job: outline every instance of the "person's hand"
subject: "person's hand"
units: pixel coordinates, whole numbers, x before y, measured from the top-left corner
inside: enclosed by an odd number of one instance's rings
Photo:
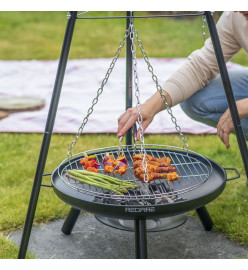
[[[217,133],[220,138],[225,145],[227,149],[230,147],[229,140],[229,134],[233,131],[234,127],[230,111],[228,108],[219,120],[217,127]],[[248,116],[248,98],[244,99],[243,99],[236,102],[237,108],[239,115],[240,119],[244,118]]]
[[[152,121],[155,115],[162,110],[166,108],[159,92],[157,92],[150,98],[141,106],[142,124],[143,131],[147,130],[146,129]],[[119,138],[125,134],[135,123],[138,119],[138,111],[136,107],[132,107],[134,108],[130,108],[125,112],[118,118],[118,124],[117,137]],[[169,105],[170,107],[172,103],[172,102],[170,97],[166,91],[163,91]],[[139,140],[140,134],[139,135],[140,130],[138,130],[137,135],[137,140]]]
[[[220,138],[225,145],[227,149],[230,147],[229,142],[229,135],[232,131],[234,128],[234,127],[231,115],[229,109],[227,109],[224,114],[223,114],[219,120],[217,127],[217,133]]]
[[[129,128],[131,128],[135,123],[138,119],[138,111],[136,107],[132,107],[134,108],[130,108],[120,116],[118,120],[118,124],[117,137],[119,138],[125,134]],[[143,131],[147,130],[146,129],[152,121],[155,115],[155,113],[153,109],[148,105],[143,103],[141,111],[142,119],[142,123]],[[139,130],[138,129],[137,136],[137,140],[139,140],[140,134]]]

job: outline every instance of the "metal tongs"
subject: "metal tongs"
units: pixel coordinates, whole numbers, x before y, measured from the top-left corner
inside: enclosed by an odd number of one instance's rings
[[[133,140],[133,145],[134,155],[136,153],[136,149],[137,139],[137,126],[136,121],[132,128]]]
[[[133,143],[134,154],[136,152],[137,136],[137,126],[136,121],[135,123],[132,127]],[[123,154],[122,142],[123,140],[123,136],[121,136],[119,140],[118,151],[118,157],[122,151]]]
[[[123,155],[122,143],[121,145],[123,138],[123,136],[121,136],[119,140],[118,153],[118,157],[120,154],[121,151]]]

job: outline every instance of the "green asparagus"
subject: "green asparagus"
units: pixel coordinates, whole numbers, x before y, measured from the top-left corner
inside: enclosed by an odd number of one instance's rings
[[[105,185],[101,183],[90,180],[88,180],[85,178],[80,177],[69,174],[71,173],[66,173],[66,176],[77,181],[93,186],[105,189],[110,191],[118,195],[123,195],[123,193],[118,190],[114,187],[113,186]]]
[[[128,181],[121,180],[113,177],[84,170],[68,170],[66,176],[77,181],[97,187],[103,188],[108,190],[114,193],[119,195],[123,195],[123,193],[128,193],[128,189],[134,189],[140,186],[132,182]]]
[[[81,174],[87,175],[90,176],[94,176],[101,177],[101,178],[106,180],[114,184],[125,185],[129,185],[133,188],[135,188],[140,187],[137,184],[129,181],[120,180],[120,179],[112,177],[108,175],[99,174],[97,173],[91,172],[84,170],[74,170],[77,172]]]

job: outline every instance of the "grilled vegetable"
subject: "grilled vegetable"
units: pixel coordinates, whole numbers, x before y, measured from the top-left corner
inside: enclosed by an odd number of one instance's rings
[[[84,167],[86,169],[89,167],[99,168],[100,166],[99,162],[98,164],[96,160],[88,160],[90,161],[86,161]]]
[[[123,195],[123,193],[119,191],[114,187],[107,185],[104,184],[93,180],[92,179],[85,176],[83,176],[79,174],[75,174],[75,172],[69,172],[71,173],[66,173],[65,176],[80,182],[91,185],[92,186],[103,188],[113,192],[119,195]]]
[[[96,162],[97,158],[96,160],[96,155],[87,156],[87,155],[88,154],[84,153],[85,158],[84,158],[80,161],[80,165],[81,164],[84,166],[86,162],[90,161],[91,160],[95,160]]]
[[[85,159],[84,157],[81,161],[80,159],[80,164],[82,164],[85,170],[86,169],[87,171],[96,172],[96,174],[99,170],[97,169],[101,166],[100,165],[97,161],[96,155],[87,156],[86,152],[85,154],[84,152]]]
[[[122,163],[127,164],[127,160],[125,156],[123,155],[119,155],[117,159],[117,161],[121,161]]]
[[[84,175],[90,176],[101,177],[101,178],[106,180],[110,182],[111,183],[119,185],[128,186],[130,186],[130,188],[135,188],[140,187],[137,184],[129,181],[123,180],[121,180],[117,178],[112,177],[107,175],[99,174],[94,173],[83,170],[74,170],[74,171]]]
[[[128,192],[128,189],[134,189],[138,187],[140,187],[136,184],[131,182],[118,179],[105,175],[97,173],[84,170],[68,170],[66,174],[66,176],[77,181],[97,187],[103,188],[108,190],[116,194],[121,195],[122,195]]]

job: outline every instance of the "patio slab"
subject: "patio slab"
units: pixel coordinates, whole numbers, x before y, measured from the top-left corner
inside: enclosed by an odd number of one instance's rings
[[[135,258],[135,251],[134,232],[131,232],[112,228],[101,223],[92,214],[81,214],[73,230],[71,235],[65,235],[60,231],[65,219],[60,219],[46,224],[33,227],[29,244],[29,251],[36,255],[37,258],[44,259],[131,259]],[[189,217],[186,223],[179,227],[171,230],[156,232],[148,232],[147,236],[148,246],[148,259],[228,259],[245,258],[248,254],[248,248],[241,246],[226,239],[223,235],[213,231],[205,231],[201,223],[193,217]],[[22,233],[22,230],[11,233],[10,239],[19,245]]]

